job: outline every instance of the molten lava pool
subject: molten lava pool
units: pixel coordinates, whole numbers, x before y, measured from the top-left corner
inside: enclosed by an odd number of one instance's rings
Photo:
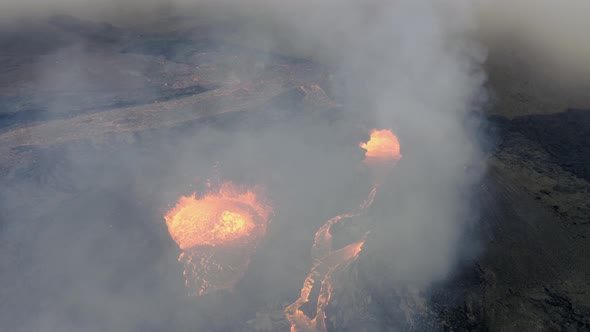
[[[397,136],[389,129],[378,130],[374,128],[371,132],[369,141],[360,144],[360,147],[365,150],[365,163],[381,162],[396,161],[402,158],[400,151],[400,144]]]
[[[195,194],[181,197],[175,206],[164,217],[170,235],[183,252],[179,257],[179,261],[183,263],[185,268],[184,272],[186,283],[192,294],[201,295],[220,289],[231,289],[239,280],[249,265],[250,258],[255,251],[260,240],[264,237],[272,209],[252,190],[241,189],[231,183],[227,182],[220,185],[218,189],[199,197]]]

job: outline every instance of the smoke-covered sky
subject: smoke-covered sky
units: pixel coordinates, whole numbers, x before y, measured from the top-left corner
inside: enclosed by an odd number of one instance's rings
[[[424,287],[449,275],[461,254],[458,250],[469,215],[469,187],[479,180],[483,169],[476,167],[482,156],[477,133],[464,121],[467,113],[481,108],[487,101],[486,74],[483,68],[490,47],[500,47],[515,35],[557,67],[583,68],[589,51],[583,41],[582,0],[561,7],[550,2],[519,1],[417,0],[379,1],[330,0],[276,1],[251,0],[195,1],[105,1],[27,0],[0,4],[1,18],[12,24],[15,18],[25,16],[39,20],[49,15],[70,14],[127,28],[170,31],[177,21],[161,19],[179,15],[217,24],[232,22],[240,27],[222,38],[245,46],[314,59],[331,70],[326,87],[343,107],[337,121],[319,117],[288,118],[284,121],[239,120],[240,126],[205,125],[134,136],[123,142],[74,145],[35,150],[35,162],[24,173],[10,172],[10,186],[2,191],[3,229],[1,243],[7,247],[1,279],[21,282],[4,294],[14,302],[1,317],[18,331],[118,330],[143,331],[173,326],[177,330],[210,329],[208,302],[183,298],[182,279],[176,259],[177,249],[166,234],[161,215],[174,198],[190,192],[191,184],[221,173],[221,177],[248,184],[262,184],[274,205],[275,218],[266,249],[252,263],[265,273],[250,272],[225,315],[217,313],[221,324],[231,316],[231,310],[258,308],[295,298],[306,272],[313,232],[328,218],[360,203],[372,185],[362,166],[362,152],[357,146],[372,127],[391,128],[399,135],[403,158],[379,190],[373,217],[377,235],[367,240],[385,267],[387,281]],[[109,54],[104,50],[79,46],[51,52],[33,66],[36,91],[46,92],[59,86],[60,94],[45,105],[49,114],[77,108],[83,100],[66,92],[112,90],[122,72],[132,72],[131,78],[151,70],[145,58],[102,63],[97,54]],[[233,68],[227,80],[248,79],[252,75],[246,65]],[[83,68],[97,66],[104,80],[89,80]],[[265,68],[271,56],[258,54],[255,68]],[[34,138],[40,128],[33,125],[24,129]],[[284,110],[271,103],[265,115]],[[569,16],[571,10],[572,18],[548,19],[550,15]],[[222,299],[217,302],[212,308],[224,307]]]

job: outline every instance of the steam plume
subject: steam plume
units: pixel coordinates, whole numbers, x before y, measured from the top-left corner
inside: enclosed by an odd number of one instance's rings
[[[465,167],[482,158],[476,134],[464,124],[464,115],[485,103],[485,74],[482,68],[487,52],[477,40],[490,41],[490,47],[501,47],[509,32],[500,27],[512,26],[527,43],[523,45],[534,49],[555,63],[587,69],[588,50],[584,45],[584,19],[567,19],[568,24],[551,29],[544,25],[549,11],[566,15],[584,12],[583,0],[575,1],[557,8],[548,1],[536,2],[523,0],[474,3],[467,0],[399,0],[395,1],[317,0],[286,1],[242,0],[108,1],[24,0],[0,5],[0,19],[7,22],[22,16],[40,18],[48,14],[70,14],[135,27],[156,30],[175,21],[165,19],[176,15],[193,16],[200,20],[237,23],[241,28],[227,33],[221,28],[223,37],[255,48],[311,58],[334,69],[330,88],[339,103],[346,105],[347,121],[354,122],[360,119],[376,128],[391,128],[398,134],[404,157],[396,168],[397,179],[383,186],[391,192],[374,205],[383,212],[376,215],[380,229],[379,236],[366,240],[379,248],[391,281],[412,283],[423,287],[448,275],[460,254],[457,250],[464,228],[466,204],[465,190],[482,175],[464,172]],[[316,142],[305,141],[309,136],[326,141],[335,135],[336,129],[328,124],[302,121],[290,126],[232,133],[212,130],[197,133],[150,163],[139,149],[121,147],[110,170],[120,172],[120,178],[109,177],[101,166],[105,161],[84,151],[66,150],[66,159],[57,163],[50,159],[45,167],[67,164],[68,190],[84,192],[92,189],[116,187],[121,182],[130,183],[123,194],[98,196],[74,215],[62,215],[56,207],[56,219],[65,220],[75,226],[54,229],[35,237],[27,224],[18,222],[17,208],[31,193],[48,200],[54,195],[53,178],[20,186],[21,193],[4,189],[2,207],[11,226],[2,234],[2,243],[14,243],[15,239],[35,239],[30,260],[37,263],[38,271],[48,271],[59,276],[62,259],[68,261],[68,271],[80,289],[67,288],[62,306],[42,304],[43,315],[38,321],[26,322],[23,332],[37,328],[51,331],[76,330],[77,322],[65,320],[59,313],[65,311],[78,313],[87,330],[141,330],[141,326],[135,326],[133,318],[150,316],[148,321],[175,321],[156,303],[134,308],[129,316],[108,320],[111,316],[130,308],[127,303],[133,299],[143,299],[143,291],[154,285],[121,285],[111,259],[121,252],[156,250],[145,239],[128,230],[133,242],[122,236],[117,247],[104,248],[100,236],[112,232],[97,221],[91,229],[76,226],[79,220],[104,220],[103,213],[111,208],[114,196],[129,210],[151,211],[149,202],[140,207],[134,204],[150,192],[179,190],[180,174],[198,174],[219,159],[226,160],[228,173],[248,179],[251,174],[269,174],[283,182],[282,191],[268,191],[292,203],[276,207],[277,226],[281,218],[312,231],[324,220],[321,209],[329,210],[331,202],[357,201],[350,194],[352,186],[332,188],[340,184],[333,179],[351,178],[337,149],[326,151]],[[168,248],[157,248],[156,263],[128,261],[116,265],[125,273],[130,274],[151,263],[156,270],[166,270],[177,255],[162,257]],[[71,63],[85,64],[86,50],[71,58],[72,52],[56,53],[66,64],[59,72],[71,70]],[[54,70],[38,69],[47,84],[55,84],[55,61],[51,57],[46,66]],[[275,274],[288,279],[278,252],[274,252],[265,258],[277,260]],[[72,72],[65,85],[84,85],[84,78]],[[61,249],[65,240],[77,249],[74,253]],[[300,236],[301,248],[308,250],[310,238]],[[176,281],[171,273],[156,281],[163,283]],[[92,268],[82,269],[88,256],[96,263]],[[155,239],[161,230],[151,224],[150,233]],[[205,146],[210,143],[223,150],[212,152]],[[55,104],[66,109],[70,98]],[[129,220],[148,219],[141,213]],[[108,257],[96,248],[112,251]],[[300,280],[287,280],[297,288]],[[80,307],[93,309],[80,315]],[[18,271],[6,279],[18,279]],[[332,216],[335,211],[326,211],[324,216]],[[171,183],[163,190],[161,183]],[[142,166],[146,174],[136,171]],[[265,293],[262,287],[254,293]]]

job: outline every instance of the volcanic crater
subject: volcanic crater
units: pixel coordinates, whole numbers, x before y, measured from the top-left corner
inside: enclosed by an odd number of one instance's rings
[[[339,104],[330,83],[330,67],[285,55],[267,53],[213,36],[176,32],[149,34],[61,16],[20,31],[28,42],[15,48],[12,35],[0,35],[1,64],[0,95],[1,248],[0,274],[7,282],[0,288],[0,322],[23,329],[31,317],[40,317],[45,326],[67,326],[70,330],[105,331],[284,331],[293,327],[286,310],[297,298],[313,264],[314,234],[334,216],[351,213],[370,195],[377,176],[364,166],[365,152],[360,146],[378,125],[375,119],[351,116],[350,106]],[[571,330],[590,330],[590,310],[588,276],[590,209],[590,111],[554,109],[555,114],[507,116],[471,113],[485,147],[484,165],[465,165],[464,172],[485,172],[483,180],[465,189],[465,204],[476,206],[480,213],[466,216],[469,254],[462,255],[456,272],[423,291],[416,291],[412,282],[391,284],[389,277],[398,274],[389,260],[392,248],[387,221],[414,198],[403,196],[404,189],[412,187],[411,170],[425,148],[400,128],[395,167],[377,173],[381,179],[370,209],[331,229],[333,253],[362,238],[362,247],[335,275],[331,297],[324,309],[327,331],[375,331],[410,330],[481,331],[542,325],[554,331],[568,326]],[[164,217],[182,196],[203,195],[226,180],[247,188],[260,187],[274,213],[268,215],[268,226],[230,287],[198,296],[189,296],[179,258],[184,248],[168,230]],[[63,71],[73,51],[84,55],[76,65],[76,74],[87,78],[82,86],[66,75],[49,84],[29,70],[50,61],[61,61],[50,70]],[[311,319],[317,308],[311,301],[298,308]],[[321,288],[311,288],[311,298],[318,298]]]

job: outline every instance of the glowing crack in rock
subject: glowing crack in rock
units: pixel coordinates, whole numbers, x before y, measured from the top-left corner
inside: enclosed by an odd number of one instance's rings
[[[170,235],[182,251],[178,260],[184,264],[184,273],[186,285],[194,295],[203,295],[219,289],[231,289],[241,278],[249,265],[250,259],[260,241],[264,237],[272,209],[260,199],[254,191],[241,189],[229,182],[221,184],[218,189],[210,192],[201,197],[197,197],[196,193],[191,196],[184,196],[179,199],[175,207],[168,211],[164,217]]]
[[[373,187],[366,200],[353,212],[336,216],[329,220],[316,232],[312,249],[312,257],[313,261],[311,270],[304,282],[298,299],[284,309],[285,316],[290,323],[292,332],[299,332],[326,331],[326,309],[329,305],[333,289],[333,277],[335,272],[345,268],[357,258],[366,240],[366,234],[358,241],[350,244],[340,249],[334,250],[332,246],[332,240],[331,227],[344,220],[358,217],[372,205],[375,198],[378,184],[377,182]],[[382,166],[393,166],[402,157],[398,137],[390,130],[381,130],[373,129],[369,141],[358,145],[366,150],[364,162],[372,168],[382,168]],[[319,287],[319,294],[317,298],[315,315],[310,317],[302,310],[302,306],[310,301],[310,297],[314,287]]]

